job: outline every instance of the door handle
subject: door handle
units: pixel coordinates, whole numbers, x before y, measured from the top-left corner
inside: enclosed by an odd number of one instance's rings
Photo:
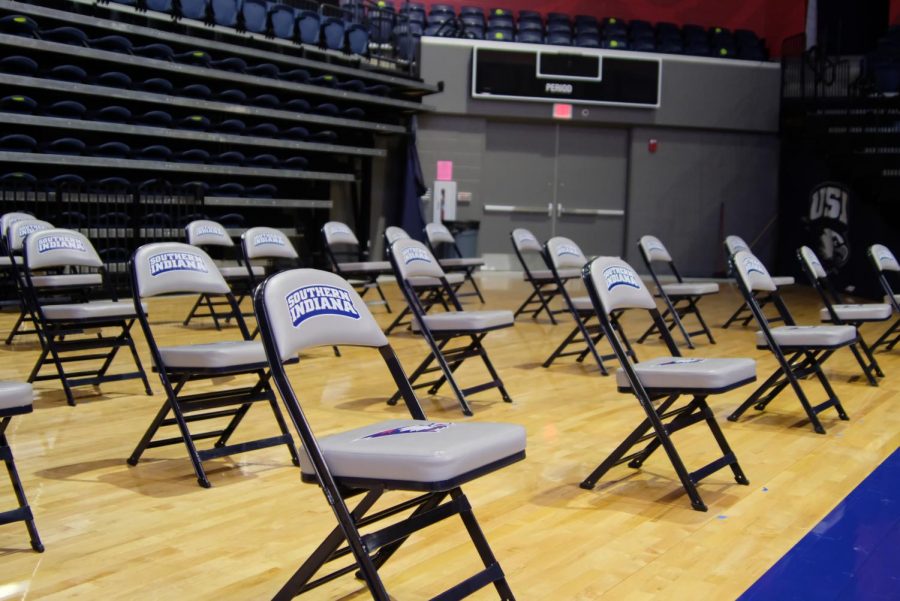
[[[557,217],[561,217],[563,214],[563,207],[562,203],[558,203],[557,206]]]
[[[553,215],[553,203],[551,202],[552,203],[548,203],[548,212],[547,216],[550,217],[554,216]]]

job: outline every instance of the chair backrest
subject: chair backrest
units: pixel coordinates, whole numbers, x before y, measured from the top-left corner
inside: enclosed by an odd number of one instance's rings
[[[825,279],[827,274],[822,264],[813,250],[807,246],[803,246],[798,251],[798,255],[809,273],[813,275],[817,279]]]
[[[205,246],[212,246],[233,247],[233,242],[224,227],[220,224],[214,221],[208,220],[196,220],[187,224],[185,228],[186,236],[186,240],[188,244],[200,247]]]
[[[145,244],[138,248],[132,256],[130,266],[132,273],[133,288],[136,295],[141,298],[173,293],[189,293],[230,294],[230,289],[215,264],[206,252],[196,246],[175,242]]]
[[[271,339],[275,349],[282,362],[311,347],[336,345],[345,346],[383,347],[389,344],[380,327],[369,311],[365,303],[346,280],[333,273],[311,269],[294,269],[281,272],[266,279],[257,292],[258,301],[264,307],[259,319],[266,322],[268,327],[262,329]]]
[[[334,221],[330,221],[323,225],[322,230],[326,243],[329,247],[333,245],[350,245],[358,247],[359,243],[358,239],[352,230],[345,223]]]
[[[22,250],[24,241],[27,235],[36,232],[45,230],[54,229],[53,225],[46,221],[36,219],[30,217],[27,219],[16,221],[10,224],[7,235],[7,246],[10,252],[19,254]]]
[[[764,265],[749,251],[739,251],[731,259],[736,276],[741,280],[748,291],[763,291],[772,292],[776,290],[776,287]]]
[[[395,226],[390,226],[385,229],[385,238],[389,246],[397,240],[402,239],[409,239],[410,237],[408,233],[402,228]]]
[[[244,257],[249,260],[256,259],[272,258],[291,259],[295,260],[299,258],[298,253],[285,234],[276,229],[267,227],[256,227],[248,229],[241,237],[241,241]]]
[[[520,253],[527,252],[541,252],[542,248],[540,243],[538,240],[530,230],[523,228],[517,228],[512,231],[512,238],[514,246]]]
[[[887,271],[900,272],[900,265],[894,255],[886,246],[880,244],[876,244],[869,247],[868,253],[874,263],[876,270],[880,272]]]
[[[578,245],[569,238],[558,236],[550,239],[545,245],[545,259],[549,267],[555,268],[557,271],[563,269],[581,269],[588,261]]]
[[[24,241],[24,249],[25,261],[29,271],[71,266],[102,268],[104,263],[86,236],[73,230],[57,228],[51,228],[38,231],[28,234]]]
[[[455,244],[455,239],[446,227],[440,223],[428,223],[425,228],[425,232],[429,243],[433,246],[446,243],[451,244]]]
[[[400,279],[407,281],[411,278],[422,277],[444,278],[445,274],[438,262],[427,247],[420,242],[410,238],[397,240],[391,246],[391,258]]]
[[[741,237],[734,235],[728,235],[725,240],[725,244],[729,257],[742,250],[750,251],[751,250],[749,246]]]
[[[35,219],[34,216],[28,213],[20,212],[9,212],[0,216],[0,236],[5,240],[8,236],[8,230],[10,225],[18,221]]]
[[[590,278],[585,280],[589,290],[593,287],[593,292],[607,314],[617,310],[628,309],[638,309],[655,310],[657,307],[652,295],[632,267],[622,259],[615,257],[599,257],[589,262],[589,272]]]
[[[639,245],[642,251],[645,260],[649,262],[660,261],[671,263],[672,259],[665,246],[656,236],[646,235],[640,238]]]

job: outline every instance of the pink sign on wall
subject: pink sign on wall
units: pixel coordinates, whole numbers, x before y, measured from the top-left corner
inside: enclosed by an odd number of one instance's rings
[[[437,172],[436,179],[439,181],[452,181],[453,177],[453,161],[445,161],[437,161]]]

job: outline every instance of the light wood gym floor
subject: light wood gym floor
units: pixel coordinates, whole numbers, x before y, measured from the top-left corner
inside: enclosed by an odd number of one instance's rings
[[[828,435],[814,434],[793,394],[787,390],[761,415],[751,409],[738,424],[724,419],[752,391],[752,385],[712,399],[712,405],[752,484],[736,485],[727,469],[714,474],[698,488],[710,512],[694,512],[663,452],[658,452],[639,472],[620,465],[589,492],[577,485],[644,416],[634,397],[616,392],[613,378],[600,376],[595,366],[565,358],[547,370],[539,365],[572,326],[567,318],[559,327],[521,317],[514,328],[491,333],[485,343],[515,403],[503,403],[495,390],[472,396],[475,418],[464,418],[447,390],[421,401],[430,419],[508,421],[527,426],[528,459],[464,487],[519,600],[664,599],[731,599],[739,596],[900,443],[900,350],[877,355],[887,376],[876,389],[853,377],[860,373],[848,350],[838,351],[825,368],[852,421],[842,422],[832,410],[821,414]],[[23,523],[0,526],[0,599],[195,599],[242,600],[271,598],[335,523],[319,488],[303,484],[285,449],[276,447],[207,463],[212,489],[199,488],[182,445],[148,450],[138,467],[124,463],[163,400],[157,377],[150,374],[155,396],[145,397],[138,381],[106,383],[101,394],[81,389],[77,408],[67,406],[58,382],[38,384],[34,413],[14,419],[9,432],[14,454],[46,548],[44,555],[31,552]],[[325,347],[307,355],[289,369],[313,426],[322,434],[406,414],[402,404],[390,408],[383,402],[393,391],[377,352],[346,348],[338,359]],[[472,574],[479,562],[459,520],[453,519],[414,536],[382,570],[388,590],[397,601],[425,599]],[[180,327],[191,298],[150,301],[151,314],[165,343],[209,341],[236,336],[236,328]],[[769,354],[754,349],[752,328],[714,329],[717,345],[701,342],[691,356],[756,357],[759,378],[769,375],[775,364]],[[515,308],[527,290],[517,274],[489,274],[481,277],[488,308]],[[701,424],[674,435],[689,470],[715,459],[711,436]],[[25,379],[38,347],[28,339],[0,349],[0,379]],[[369,598],[361,582],[348,575],[302,598],[352,600]],[[721,324],[739,302],[738,292],[725,283],[719,295],[700,302],[709,324]],[[784,294],[799,323],[816,323],[818,306],[810,290],[796,285]],[[423,341],[407,333],[390,337],[408,372],[427,352]],[[270,413],[262,406],[252,409],[236,435],[272,435],[275,425]],[[460,369],[461,382],[482,381],[483,368],[474,361]],[[15,503],[4,475],[0,479],[0,510]],[[637,346],[641,359],[665,353],[660,342]],[[633,340],[643,329],[633,316],[624,321]],[[806,381],[813,403],[825,395],[814,381]],[[385,288],[396,311],[401,303],[395,284]],[[863,329],[870,343],[884,327],[876,324]],[[7,332],[14,315],[0,314],[0,331]],[[146,368],[151,364],[141,333],[137,336]],[[378,321],[386,326],[392,317],[373,305]],[[496,599],[491,588],[473,598]]]

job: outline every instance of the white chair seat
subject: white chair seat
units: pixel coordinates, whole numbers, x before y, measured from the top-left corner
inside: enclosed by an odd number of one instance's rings
[[[355,262],[339,263],[340,270],[344,272],[391,272],[392,270],[390,263],[386,261],[367,261],[365,262]]]
[[[242,278],[246,278],[248,274],[245,266],[227,266],[225,267],[220,267],[219,270],[223,277],[227,279]],[[259,277],[264,277],[265,271],[263,267],[255,265],[251,267],[254,276]]]
[[[67,319],[80,320],[121,317],[136,317],[132,301],[92,301],[85,303],[81,303],[50,305],[45,305],[41,307],[46,318],[51,321]],[[147,311],[146,305],[142,303],[143,311]]]
[[[890,318],[892,311],[891,305],[887,304],[867,303],[869,304],[846,304],[832,305],[840,321],[882,321]],[[825,322],[831,322],[831,317],[826,307],[820,310],[820,319]]]
[[[581,277],[581,271],[577,269],[562,269],[557,272],[561,279],[572,279]],[[552,270],[532,270],[531,273],[533,279],[538,280],[553,280]],[[523,279],[527,279],[527,275],[523,273]]]
[[[47,275],[33,275],[31,279],[34,286],[40,288],[80,286],[98,286],[102,284],[102,276],[98,273],[91,273],[87,274],[69,274]]]
[[[476,331],[493,328],[512,326],[514,322],[513,313],[507,310],[487,310],[483,311],[464,311],[430,314],[424,316],[425,323],[431,331]],[[419,327],[418,320],[414,319],[412,325],[413,331],[418,331]]]
[[[771,329],[774,340],[781,347],[807,347],[811,348],[824,347],[835,347],[855,341],[857,337],[857,332],[854,326],[840,325],[842,326],[782,326]],[[759,348],[767,348],[768,345],[762,331],[756,331],[756,343]]]
[[[790,276],[773,276],[771,279],[776,287],[780,287],[784,286],[793,285],[795,282],[795,278]]]
[[[408,279],[413,288],[433,287],[439,285],[440,281],[436,278],[428,277],[415,277]],[[462,284],[465,280],[465,276],[461,273],[450,273],[445,274],[445,278],[449,284]]]
[[[572,303],[577,311],[593,311],[594,309],[593,305],[589,296],[582,296],[580,297],[571,297]]]
[[[714,282],[700,282],[696,283],[690,282],[684,282],[680,283],[662,284],[663,291],[669,296],[704,295],[719,293],[719,285]]]
[[[257,364],[266,362],[265,352],[261,342],[251,341],[225,341],[219,342],[158,348],[166,366],[173,368],[204,368],[208,369],[237,367],[244,365]]]
[[[475,267],[484,265],[484,260],[480,258],[448,258],[444,259],[439,259],[439,262],[442,267]]]
[[[33,400],[33,392],[31,384],[19,382],[0,382],[0,411],[22,407],[26,407],[32,404]]]
[[[333,476],[338,478],[417,483],[439,483],[453,480],[491,464],[524,452],[526,443],[526,432],[522,426],[514,424],[484,423],[454,423],[396,419],[389,420],[318,439],[324,458]],[[315,473],[307,453],[301,452],[301,468],[304,474],[311,475]]]
[[[658,357],[634,365],[635,370],[643,386],[648,389],[717,390],[754,379],[756,375],[756,364],[754,360],[745,358],[724,358]],[[619,368],[616,373],[617,387],[622,388],[631,388],[624,369]]]
[[[0,267],[9,267],[12,265],[12,261],[10,260],[9,256],[0,255]],[[23,261],[21,256],[15,255],[15,262],[17,265],[21,265]]]
[[[894,301],[898,303],[900,303],[900,294],[895,294],[894,297]],[[884,299],[883,299],[885,303],[891,303],[891,298],[885,294]]]

